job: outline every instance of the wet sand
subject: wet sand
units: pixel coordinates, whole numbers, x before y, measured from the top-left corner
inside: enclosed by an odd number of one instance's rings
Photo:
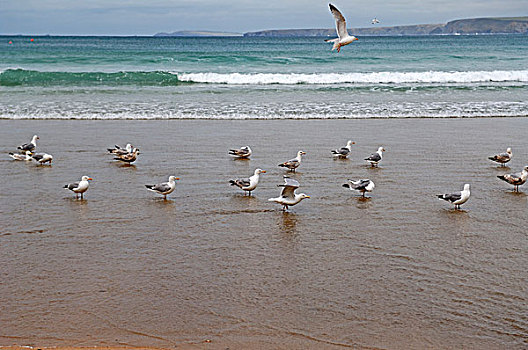
[[[528,185],[519,194],[495,176],[518,171],[528,163],[528,118],[489,118],[481,119],[318,120],[230,121],[197,120],[149,121],[0,121],[0,174],[2,181],[0,196],[0,346],[123,346],[164,348],[297,349],[343,348],[370,349],[518,349],[528,347],[528,309],[526,257],[528,253]],[[278,196],[284,170],[276,164],[294,157],[299,148],[308,153],[295,177],[301,182],[301,191],[312,196],[285,213],[267,198]],[[50,167],[11,161],[6,154],[36,134],[40,135],[39,150],[54,154],[54,164]],[[104,153],[107,147],[131,142],[143,152],[134,166],[123,166]],[[257,166],[268,171],[251,198],[227,184],[230,178],[250,175]],[[341,186],[349,178],[370,178],[377,184],[371,199],[362,200]],[[472,197],[458,212],[434,194],[461,190],[464,183],[472,184]],[[171,174],[182,178],[167,202],[145,189],[144,184],[166,181]],[[95,178],[82,202],[61,186],[84,175]],[[486,158],[510,146],[515,154],[508,168],[499,168]],[[250,161],[236,161],[227,156],[227,149],[249,144],[255,152]],[[333,160],[329,151],[345,144],[348,139],[356,141],[349,160]],[[382,145],[387,149],[379,169],[369,168],[363,159]]]

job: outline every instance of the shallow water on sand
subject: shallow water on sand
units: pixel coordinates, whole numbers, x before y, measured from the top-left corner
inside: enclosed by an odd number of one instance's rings
[[[392,349],[514,349],[528,346],[528,308],[526,258],[528,252],[527,187],[516,193],[495,175],[518,171],[528,163],[528,118],[492,118],[488,119],[213,121],[0,121],[0,176],[2,180],[0,234],[0,345],[146,345],[168,347],[202,343],[209,338],[212,347],[249,348],[338,348],[342,347]],[[300,190],[312,196],[285,213],[267,198],[278,196],[283,171],[276,164],[294,157],[299,148],[308,152],[295,178],[301,182]],[[36,133],[40,136],[38,149],[55,155],[52,167],[9,161],[7,154]],[[105,148],[131,142],[143,152],[134,166],[121,166],[105,153]],[[250,175],[257,166],[268,171],[251,198],[227,184],[230,178]],[[434,194],[461,190],[465,182],[472,185],[472,198],[457,212]],[[349,178],[371,178],[377,185],[369,200],[359,198],[341,186]],[[172,174],[182,178],[167,202],[145,189],[144,184],[165,181]],[[95,178],[82,202],[61,186],[79,179],[83,174]],[[500,169],[486,158],[509,147],[515,152],[510,168]],[[255,152],[250,161],[234,161],[227,156],[227,149],[249,144]],[[332,160],[330,150],[344,145],[349,138],[356,141],[349,160]],[[369,168],[362,159],[382,145],[387,149],[379,169]]]

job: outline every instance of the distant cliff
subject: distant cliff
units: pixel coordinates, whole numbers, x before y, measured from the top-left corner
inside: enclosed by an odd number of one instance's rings
[[[466,19],[450,21],[446,24],[430,24],[384,27],[354,28],[348,29],[350,33],[356,35],[373,36],[396,35],[444,35],[467,34],[524,34],[528,35],[528,16],[522,17],[496,18],[484,18]],[[335,36],[335,28],[330,29],[298,29],[276,30],[266,30],[262,31],[245,33],[244,36],[251,37],[280,37],[303,36],[313,36],[322,37]]]

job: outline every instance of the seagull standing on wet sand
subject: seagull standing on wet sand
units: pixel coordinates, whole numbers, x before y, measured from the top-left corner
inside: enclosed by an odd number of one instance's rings
[[[345,19],[339,10],[333,5],[329,3],[329,8],[333,15],[336,23],[336,31],[339,38],[324,40],[327,42],[332,42],[333,44],[332,51],[336,49],[339,54],[340,48],[353,42],[354,41],[359,40],[355,36],[351,36],[348,32],[346,27],[346,23]]]
[[[301,163],[302,157],[302,155],[306,155],[306,152],[302,151],[298,151],[297,155],[295,158],[285,162],[278,165],[280,167],[285,167],[287,168],[291,171],[295,172],[295,169],[299,167]]]
[[[370,192],[375,188],[375,184],[369,179],[365,179],[355,180],[348,179],[349,183],[348,184],[344,184],[341,186],[348,188],[353,191],[356,191],[361,193],[363,198],[365,198],[365,192]]]
[[[232,187],[233,186],[237,186],[243,190],[245,191],[244,196],[247,191],[250,197],[251,195],[251,191],[253,191],[257,186],[259,182],[259,178],[261,173],[266,173],[266,171],[261,169],[256,169],[253,175],[248,178],[244,178],[232,180],[229,181]]]
[[[386,151],[385,150],[383,147],[379,147],[376,153],[373,154],[366,158],[364,159],[369,162],[371,162],[370,163],[372,167],[377,166],[382,159],[382,152]]]
[[[455,205],[455,209],[460,209],[460,205],[464,204],[470,197],[470,184],[464,184],[464,189],[460,192],[449,194],[441,194],[436,196],[441,200],[444,200],[449,202]]]
[[[506,152],[504,153],[500,153],[500,154],[488,157],[488,159],[501,164],[501,167],[505,167],[505,164],[509,162],[513,156],[511,148],[507,148]]]
[[[176,186],[176,180],[179,180],[179,178],[174,176],[169,176],[168,182],[152,185],[145,185],[146,188],[150,191],[163,195],[165,200],[167,197],[167,195],[173,192]]]
[[[351,152],[352,148],[351,146],[356,143],[350,140],[348,142],[347,140],[347,145],[339,149],[333,150],[331,152],[335,157],[342,158],[347,158],[348,154]]]
[[[283,206],[283,211],[287,210],[289,206],[293,206],[297,204],[306,198],[310,198],[310,196],[303,193],[297,194],[296,195],[295,190],[300,186],[299,182],[284,175],[284,184],[276,186],[280,187],[284,187],[281,192],[280,197],[267,199],[270,201],[275,202]]]
[[[243,159],[246,159],[250,157],[252,153],[252,151],[250,147],[248,146],[244,146],[238,149],[230,149],[228,153],[232,156]]]
[[[80,194],[80,198],[83,199],[83,193],[87,191],[89,187],[89,181],[93,180],[91,177],[87,176],[83,176],[80,182],[72,183],[66,185],[62,188],[66,188],[72,191],[76,194],[76,199],[78,198],[78,194]]]
[[[520,173],[512,174],[508,174],[497,176],[500,179],[514,186],[516,193],[520,190],[517,188],[527,182],[528,176],[528,166],[525,166],[521,172]]]
[[[35,134],[30,142],[17,147],[17,149],[21,150],[22,151],[29,151],[31,152],[35,150],[36,146],[36,140],[40,138],[36,135]]]

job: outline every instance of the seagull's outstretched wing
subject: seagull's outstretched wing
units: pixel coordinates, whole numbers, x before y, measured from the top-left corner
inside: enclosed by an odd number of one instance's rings
[[[300,185],[298,181],[294,179],[284,176],[284,184],[278,186],[283,188],[281,192],[281,196],[293,199],[295,196],[295,191]]]
[[[331,11],[335,19],[336,23],[336,30],[337,34],[340,39],[349,35],[348,34],[346,27],[346,21],[342,14],[341,13],[334,5],[330,4],[329,5],[330,11]]]

